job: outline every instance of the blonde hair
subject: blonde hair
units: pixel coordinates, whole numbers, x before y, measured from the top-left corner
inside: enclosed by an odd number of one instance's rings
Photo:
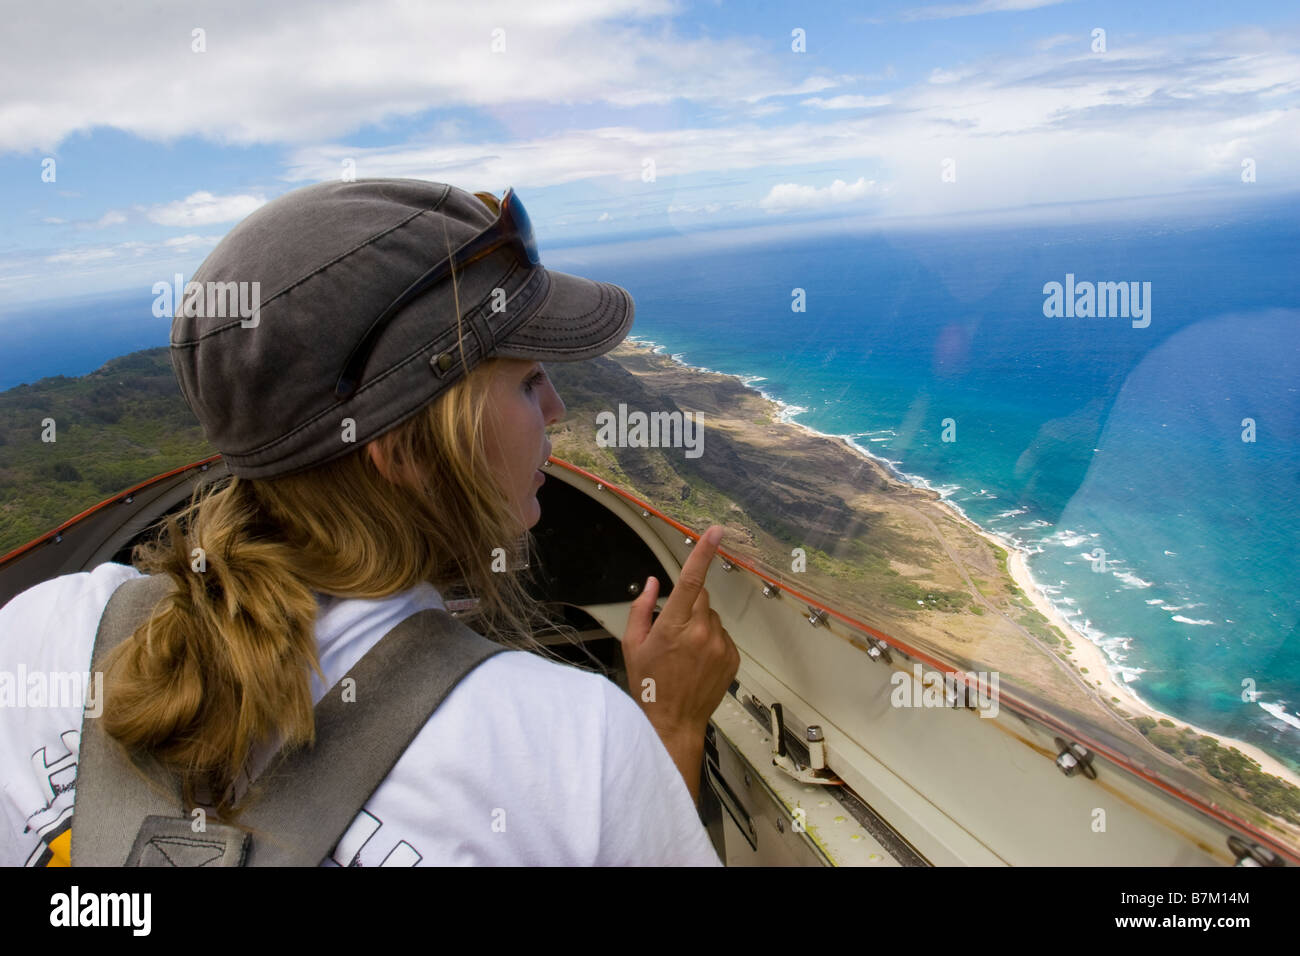
[[[508,646],[540,650],[533,633],[555,628],[528,595],[519,571],[493,572],[493,549],[530,558],[535,546],[485,462],[482,429],[494,359],[483,362],[422,411],[377,439],[396,481],[385,476],[364,448],[307,472],[268,480],[232,479],[224,488],[198,491],[182,514],[166,519],[159,539],[137,547],[132,561],[143,571],[170,576],[173,588],[139,629],[113,653],[106,666],[105,731],[131,750],[148,751],[179,778],[187,809],[203,800],[226,820],[237,816],[235,787],[255,747],[267,740],[283,742],[285,752],[314,743],[315,729],[310,673],[324,680],[315,643],[316,593],[378,599],[430,581],[445,596],[458,585],[479,603],[463,620],[469,627]],[[193,570],[194,548],[203,548],[204,571]]]

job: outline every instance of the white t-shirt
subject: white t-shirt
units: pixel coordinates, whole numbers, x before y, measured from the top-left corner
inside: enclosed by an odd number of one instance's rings
[[[488,658],[461,681],[429,719],[323,865],[721,865],[677,769],[640,707],[608,679],[517,650]],[[17,595],[0,612],[0,865],[67,865],[82,710],[80,685],[74,695],[52,675],[78,673],[84,682],[100,617],[115,587],[141,573],[126,565],[104,564],[91,571],[54,578]],[[317,640],[327,686],[312,676],[313,699],[317,701],[394,625],[417,610],[444,606],[436,589],[425,583],[403,594],[376,600],[318,597]]]

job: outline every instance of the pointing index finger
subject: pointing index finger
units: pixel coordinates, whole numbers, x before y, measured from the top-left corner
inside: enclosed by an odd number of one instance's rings
[[[697,542],[684,564],[680,575],[664,606],[661,616],[666,616],[673,623],[682,624],[690,619],[692,607],[704,585],[708,567],[715,554],[723,532],[722,526],[712,525]]]

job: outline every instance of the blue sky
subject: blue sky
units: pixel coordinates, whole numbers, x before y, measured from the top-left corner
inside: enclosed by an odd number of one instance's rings
[[[609,2],[242,2],[175,4],[129,0],[111,11],[101,2],[64,3],[57,16],[34,4],[8,13],[0,48],[0,307],[138,286],[190,273],[226,231],[260,204],[292,188],[345,175],[419,177],[499,194],[512,184],[529,207],[543,251],[650,236],[670,237],[729,227],[752,233],[817,223],[958,222],[1030,209],[1050,218],[1076,217],[1080,210],[1182,210],[1263,199],[1300,189],[1300,7],[1293,3],[1104,2],[1016,0],[947,3]],[[1242,162],[1253,162],[1255,182],[1242,182]]]

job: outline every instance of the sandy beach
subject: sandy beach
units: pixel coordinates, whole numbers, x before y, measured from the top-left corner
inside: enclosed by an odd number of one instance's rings
[[[957,508],[941,498],[935,504],[989,543],[1008,552],[1007,568],[1012,579],[1039,612],[1062,632],[1073,646],[1067,657],[1087,673],[1081,675],[1099,694],[1101,704],[1126,716],[1144,715],[1157,720],[1165,719],[1180,727],[1189,727],[1196,733],[1214,738],[1224,747],[1234,748],[1257,762],[1262,770],[1300,788],[1300,776],[1259,747],[1197,726],[1153,707],[1139,698],[1131,687],[1115,677],[1104,651],[1073,627],[1040,589],[1028,569],[1028,553],[975,523]],[[832,439],[853,455],[866,460],[882,472],[885,480],[898,485],[915,486],[898,478],[899,472],[886,460],[850,443],[841,436],[827,435],[793,420],[796,409],[748,384],[743,376],[696,368],[668,355],[665,349],[650,342],[629,341],[624,347],[655,353],[684,371],[722,375],[734,379],[773,407],[773,420],[813,436]]]
[[[1173,721],[1176,725],[1190,727],[1194,732],[1215,738],[1222,746],[1236,749],[1258,762],[1263,771],[1300,787],[1300,777],[1279,761],[1257,746],[1208,730],[1156,709],[1140,699],[1128,685],[1116,680],[1104,652],[1071,626],[1040,590],[1028,570],[1026,553],[1005,542],[1001,542],[981,529],[981,534],[1008,550],[1008,568],[1013,578],[1038,610],[1065,634],[1073,646],[1068,658],[1087,670],[1086,678],[1101,682],[1100,690],[1107,700],[1114,695],[1122,702],[1119,707],[1131,714]]]

